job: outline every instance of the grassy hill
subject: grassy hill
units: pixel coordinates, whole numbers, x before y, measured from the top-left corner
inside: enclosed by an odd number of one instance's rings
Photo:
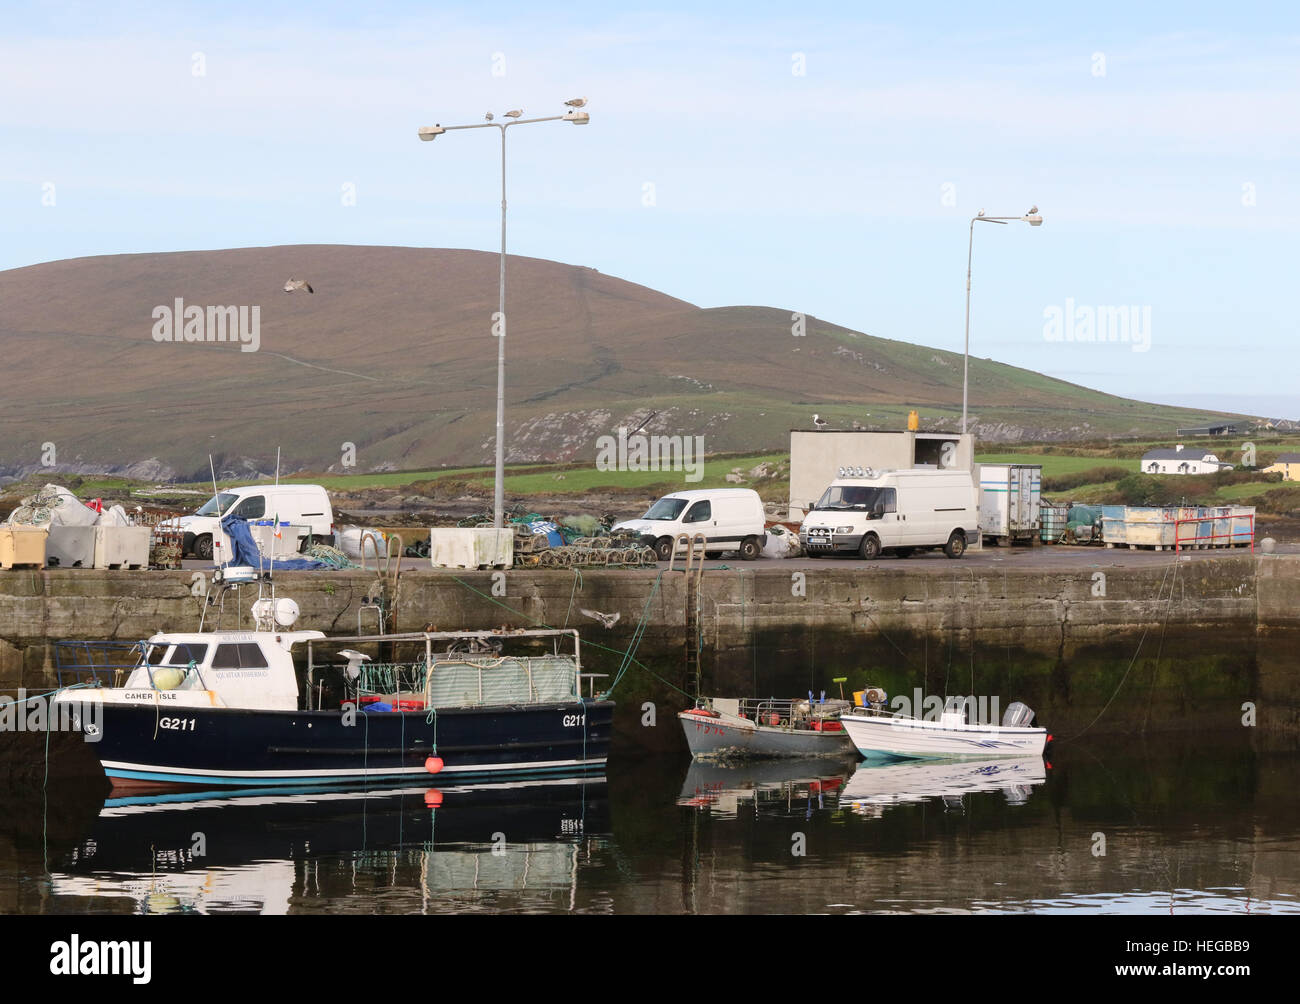
[[[465,250],[338,246],[287,246],[74,259],[0,272],[0,340],[10,380],[0,405],[0,471],[31,470],[52,442],[60,470],[123,471],[147,478],[205,478],[209,451],[221,472],[240,477],[271,470],[279,445],[286,469],[338,470],[346,442],[356,445],[356,471],[457,467],[490,462],[493,452],[496,344],[490,332],[497,293],[497,255]],[[901,428],[910,409],[920,410],[924,428],[953,428],[960,414],[962,358],[957,354],[858,333],[809,317],[806,337],[793,337],[789,310],[752,305],[705,309],[589,268],[512,256],[508,271],[507,458],[514,463],[594,462],[597,437],[624,425],[663,435],[702,435],[708,454],[786,450],[790,427],[807,427],[817,411],[835,427]],[[986,443],[1172,435],[1176,425],[1202,424],[1219,415],[1127,400],[992,361],[971,359],[972,428]],[[153,309],[181,298],[188,305],[260,306],[260,349],[243,353],[236,344],[159,343],[153,339]],[[315,294],[282,292],[289,277],[310,280]]]

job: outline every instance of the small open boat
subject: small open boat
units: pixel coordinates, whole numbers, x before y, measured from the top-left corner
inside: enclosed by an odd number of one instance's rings
[[[703,698],[692,708],[678,713],[692,756],[698,758],[839,756],[851,753],[852,745],[840,721],[840,715],[852,706],[844,700],[814,700],[810,697],[805,700]]]
[[[967,723],[965,709],[944,711],[937,720],[920,719],[886,711],[880,706],[855,707],[839,717],[844,730],[862,755],[868,759],[947,758],[978,758],[1041,755],[1050,737],[1045,728],[1033,726],[1034,712],[1021,702],[1013,702],[1006,710],[1000,725]]]

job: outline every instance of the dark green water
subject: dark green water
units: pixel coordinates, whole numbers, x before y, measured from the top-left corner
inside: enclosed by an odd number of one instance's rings
[[[3,797],[0,814],[0,909],[7,913],[247,912],[252,913],[590,912],[594,913],[901,912],[1300,913],[1300,799],[1295,782],[1300,755],[1256,753],[1236,734],[1218,738],[1083,741],[1054,749],[1049,763],[922,764],[880,768],[824,761],[709,768],[667,755],[614,764],[607,780],[320,794],[213,795],[170,802],[106,798],[99,790],[65,783]]]

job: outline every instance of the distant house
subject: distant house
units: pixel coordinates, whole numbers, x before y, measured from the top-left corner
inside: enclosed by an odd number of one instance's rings
[[[1212,473],[1222,470],[1232,470],[1232,465],[1221,463],[1215,454],[1209,453],[1201,449],[1186,449],[1180,444],[1172,448],[1157,448],[1146,453],[1141,459],[1141,468],[1144,473],[1155,474],[1199,474]]]
[[[1272,465],[1263,469],[1262,473],[1270,473],[1277,472],[1282,474],[1285,481],[1300,481],[1300,453],[1282,453]]]
[[[1187,437],[1202,436],[1240,435],[1248,433],[1250,427],[1250,423],[1242,423],[1228,424],[1224,424],[1186,428],[1176,430],[1177,435]]]

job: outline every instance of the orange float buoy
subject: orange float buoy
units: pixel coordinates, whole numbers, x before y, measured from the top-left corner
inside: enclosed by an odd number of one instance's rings
[[[436,774],[442,770],[444,766],[443,760],[439,757],[435,756],[429,756],[425,762],[425,767],[428,772],[432,774]]]
[[[437,789],[430,789],[425,792],[424,799],[426,806],[432,808],[436,808],[441,806],[443,799],[443,795],[441,791]]]

